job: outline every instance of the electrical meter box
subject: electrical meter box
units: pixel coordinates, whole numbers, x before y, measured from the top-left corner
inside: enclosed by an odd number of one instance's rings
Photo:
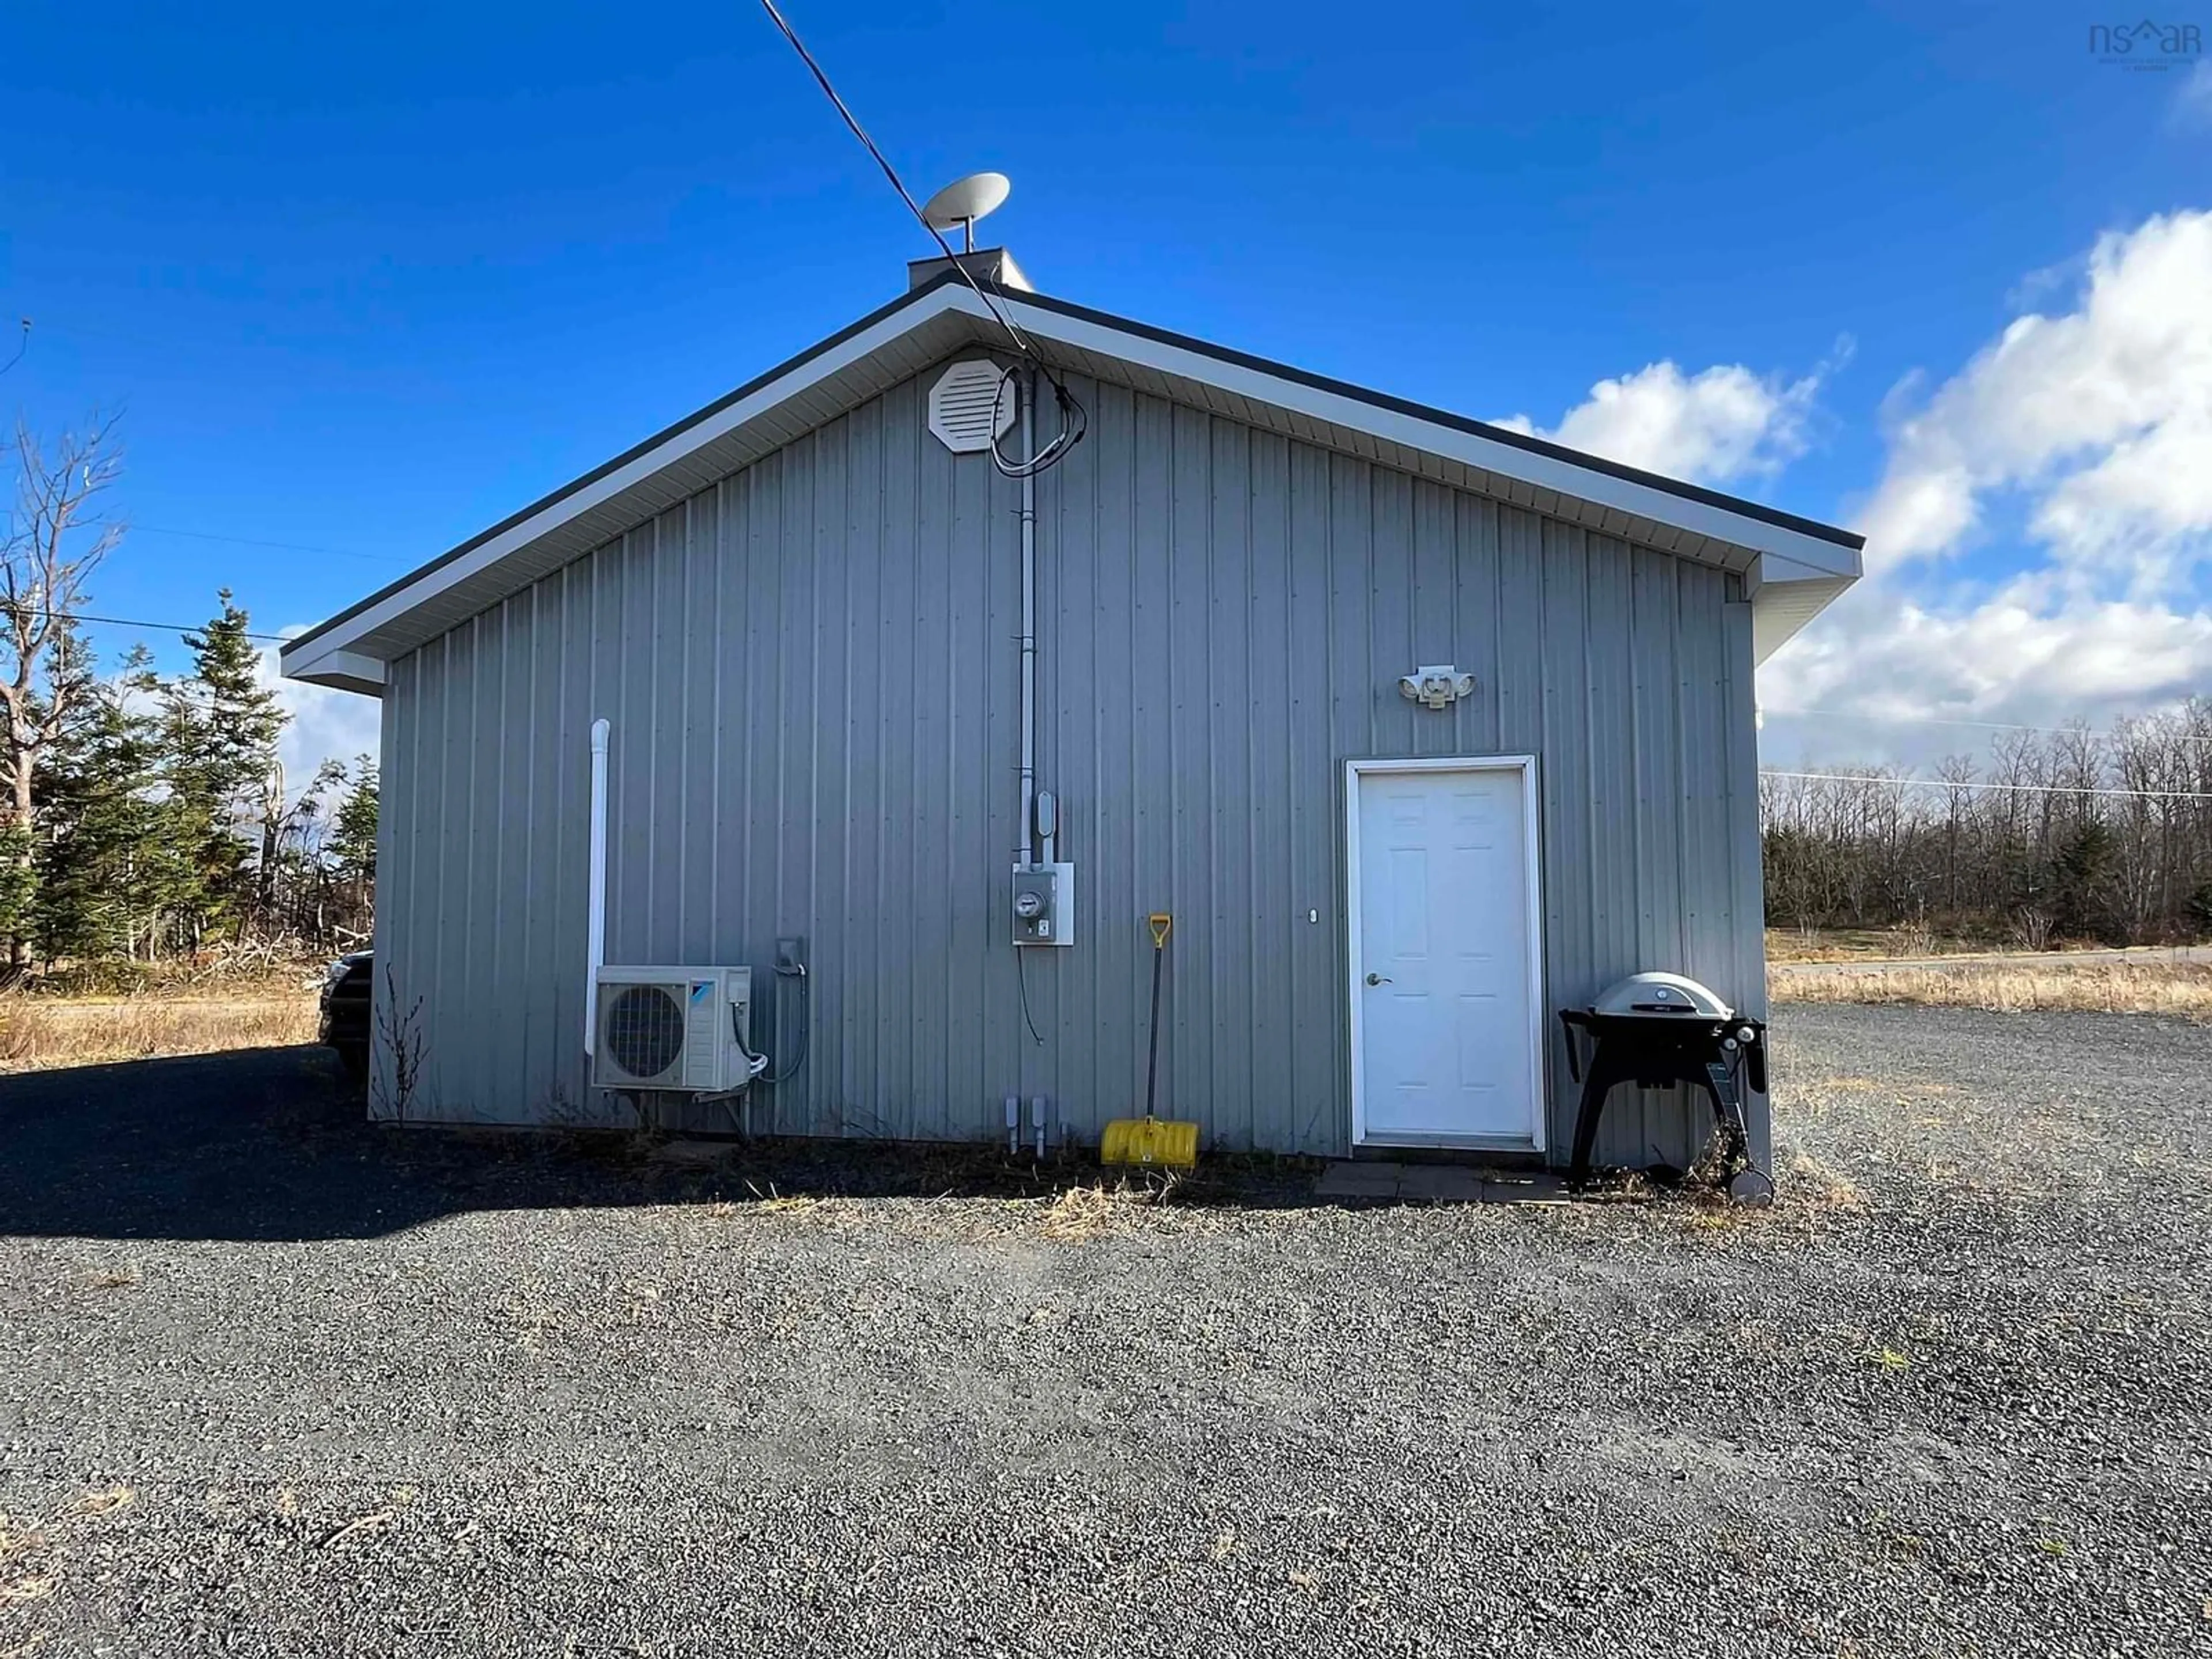
[[[1013,942],[1018,945],[1072,946],[1074,931],[1074,865],[1067,862],[1017,865],[1012,872]]]

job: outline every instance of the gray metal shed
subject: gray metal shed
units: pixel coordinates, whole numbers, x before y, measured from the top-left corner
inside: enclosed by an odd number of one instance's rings
[[[805,935],[812,1035],[798,1077],[750,1093],[759,1132],[962,1140],[1003,1136],[1005,1097],[1047,1095],[1078,1145],[1143,1101],[1151,911],[1173,912],[1161,1095],[1215,1147],[1327,1154],[1404,1144],[1565,1153],[1575,1102],[1550,1012],[1643,967],[1686,972],[1755,1013],[1765,1010],[1753,668],[1858,575],[1860,539],[1844,532],[1029,292],[996,295],[1088,410],[1088,439],[1036,480],[1036,781],[1059,801],[1058,857],[1073,864],[1072,945],[1017,949],[1009,867],[1020,823],[1021,489],[981,453],[956,453],[931,433],[928,397],[950,363],[1014,361],[978,295],[949,271],[287,645],[283,672],[383,698],[378,998],[421,1007],[418,1118],[521,1123],[628,1117],[589,1084],[585,1058],[592,725],[608,721],[605,960],[752,967],[755,1044],[774,1058],[796,1041],[793,988],[770,975],[779,936]],[[1686,1162],[1708,1126],[1672,1094],[1610,1114],[1602,1159]],[[1472,686],[1433,708],[1404,694],[1401,678],[1446,664]],[[1436,1014],[1366,980],[1394,961],[1434,994]],[[1753,1102],[1753,1149],[1766,1155],[1765,1103]]]

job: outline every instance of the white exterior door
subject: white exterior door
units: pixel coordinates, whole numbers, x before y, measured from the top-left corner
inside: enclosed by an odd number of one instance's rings
[[[1541,1146],[1543,1127],[1542,1039],[1533,760],[1517,757],[1499,761],[1351,762],[1347,770],[1354,1142],[1366,1145]]]

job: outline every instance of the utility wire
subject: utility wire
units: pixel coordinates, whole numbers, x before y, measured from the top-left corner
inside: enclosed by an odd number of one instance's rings
[[[1081,441],[1087,432],[1087,412],[1030,339],[985,289],[939,228],[932,224],[886,156],[865,130],[774,0],[761,0],[769,19],[795,52],[854,137],[874,160],[910,213],[933,239],[946,259],[1009,336],[1021,353],[1037,367],[1052,386],[1060,416],[1060,430],[1044,447],[1018,463],[1009,463],[1000,451],[995,429],[1006,380],[1003,376],[994,401],[990,456],[996,469],[1004,476],[1018,478],[1036,477],[1060,460]]]
[[[189,624],[126,618],[80,612],[58,612],[40,607],[21,607],[20,614],[43,619],[56,617],[78,623],[94,623],[173,632],[182,635],[204,633],[211,623],[208,622]],[[286,635],[244,630],[240,637],[279,644],[290,642]],[[17,611],[19,607],[0,605],[0,610]]]
[[[31,319],[27,317],[21,319],[21,339],[16,351],[4,366],[0,366],[0,375],[3,375],[13,369],[27,353],[32,325]]]
[[[1026,989],[1025,968],[1025,947],[1018,944],[1015,948],[1015,957],[1020,1009],[1024,1024],[1036,1046],[1043,1047],[1044,1040],[1037,1029],[1031,1015]]]
[[[134,523],[125,527],[134,533],[149,534],[283,550],[293,550],[383,562],[407,563],[411,562],[399,556],[374,554],[285,541],[256,538]]]
[[[915,220],[933,240],[947,260],[1008,335],[1023,355],[1034,363],[1052,386],[1060,416],[1060,430],[1042,449],[1012,465],[1005,459],[994,434],[990,444],[990,458],[1001,475],[1016,478],[1036,477],[1060,460],[1081,441],[1087,432],[1087,413],[1031,341],[985,289],[939,228],[932,224],[886,156],[865,130],[774,0],[761,0],[765,12],[799,58],[850,131],[873,159]],[[1006,382],[1003,377],[994,402],[993,422],[994,429]]]
[[[1880,724],[1915,724],[2062,735],[2080,735],[2085,728],[2075,726],[2053,726],[1955,719],[1905,713],[1878,714],[1869,711],[1814,708],[1783,710],[1771,709],[1765,711],[1771,718],[1782,719],[1814,716],[1856,720]],[[2186,742],[2212,744],[2212,738],[2176,734]]]
[[[863,128],[817,62],[773,0],[762,0],[762,5],[773,23],[792,46],[853,134],[875,161],[903,203],[1023,352],[1042,365],[1042,357],[1028,337],[986,293],[942,233],[929,222],[891,163]]]
[[[2109,798],[2190,800],[2212,800],[2212,792],[2153,791],[2101,787],[2078,787],[1912,778],[1760,769],[1760,777],[1876,785],[1901,788],[1965,789]]]

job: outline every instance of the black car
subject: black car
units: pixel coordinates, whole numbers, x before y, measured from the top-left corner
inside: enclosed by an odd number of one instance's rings
[[[373,951],[364,951],[347,954],[329,964],[319,997],[319,1042],[337,1050],[349,1075],[358,1080],[366,1077],[371,1030],[371,996],[373,983]]]

